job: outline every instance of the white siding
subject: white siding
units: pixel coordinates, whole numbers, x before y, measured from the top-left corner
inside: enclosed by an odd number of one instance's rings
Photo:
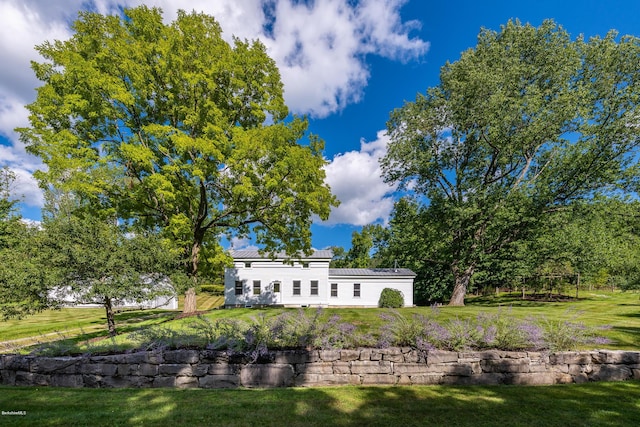
[[[338,283],[338,297],[330,297],[329,305],[336,306],[350,306],[377,307],[381,293],[384,288],[391,288],[396,289],[402,292],[404,297],[405,307],[409,307],[413,306],[413,277],[404,277],[352,276],[346,277],[330,277],[329,283]],[[354,297],[354,284],[360,283],[360,297]]]
[[[328,293],[327,289],[329,260],[323,260],[313,259],[308,261],[308,268],[303,267],[302,263],[296,262],[292,265],[286,264],[281,260],[236,260],[233,268],[225,269],[225,304],[229,306],[262,305],[269,304],[298,306],[305,305],[326,305]],[[261,295],[253,295],[253,280],[259,280],[261,284]],[[243,281],[243,295],[235,295],[235,284],[237,280]],[[318,281],[318,295],[311,295],[311,284],[313,280]],[[293,295],[293,284],[296,280],[300,281],[300,295]],[[280,282],[280,293],[274,292],[274,282]],[[251,262],[251,268],[245,268],[245,262]]]
[[[324,251],[316,252],[315,256],[291,263],[278,259],[274,260],[262,258],[258,254],[247,251],[234,260],[234,267],[225,269],[225,306],[259,306],[263,305],[302,306],[334,306],[377,307],[382,290],[387,287],[399,290],[404,294],[405,306],[413,306],[413,279],[415,275],[410,270],[358,269],[329,269],[331,255]],[[318,281],[318,295],[311,295],[311,281]],[[336,283],[338,287],[338,297],[331,297],[331,283]],[[294,295],[294,281],[300,281],[300,295]],[[242,285],[241,294],[236,295],[235,288],[236,281],[240,281]],[[254,294],[254,281],[260,281],[260,294]],[[354,296],[354,287],[356,283],[360,283],[360,296]],[[275,283],[279,283],[280,292],[275,292]]]

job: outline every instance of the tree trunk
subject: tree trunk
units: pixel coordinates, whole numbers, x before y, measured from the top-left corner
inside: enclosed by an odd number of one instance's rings
[[[189,287],[185,293],[183,313],[188,314],[195,313],[197,310],[197,299],[194,287]]]
[[[112,303],[111,299],[107,297],[104,302],[104,306],[106,311],[106,315],[107,319],[109,336],[113,337],[117,335],[115,324],[115,318],[113,310]]]
[[[456,269],[455,268],[454,273],[455,283],[452,296],[449,303],[450,306],[464,306],[464,301],[466,294],[470,281],[476,267],[472,265],[467,268],[462,272]]]
[[[191,314],[197,312],[197,299],[195,291],[195,287],[197,282],[198,265],[199,259],[199,254],[201,247],[201,243],[197,238],[191,249],[189,269],[190,268],[189,275],[193,281],[194,285],[186,290],[185,295],[183,313],[186,314]]]

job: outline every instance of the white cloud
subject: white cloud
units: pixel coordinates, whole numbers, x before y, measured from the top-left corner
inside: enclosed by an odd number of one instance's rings
[[[184,0],[131,0],[116,2],[108,0],[96,0],[96,9],[102,12],[114,11],[116,4],[157,6],[163,9],[166,22],[175,19],[178,9],[201,11],[213,15],[220,23],[224,32],[223,36],[230,41],[233,35],[245,39],[260,39],[280,69],[285,88],[285,99],[292,112],[299,114],[309,114],[315,117],[323,117],[342,109],[351,103],[360,101],[369,76],[365,55],[377,55],[402,61],[423,56],[429,48],[429,43],[409,35],[411,31],[420,27],[420,23],[416,21],[402,22],[400,11],[406,0],[362,0],[358,2],[346,0],[328,0],[305,2],[289,0],[216,0],[192,0],[185,5]]]
[[[288,104],[294,112],[310,114],[317,117],[323,117],[340,110],[350,103],[360,101],[370,73],[366,64],[366,55],[375,54],[390,58],[403,60],[418,57],[426,53],[429,44],[419,39],[411,39],[408,32],[419,25],[415,21],[403,25],[398,11],[405,1],[399,0],[362,1],[356,4],[343,0],[327,0],[304,3],[293,3],[288,0],[278,0],[275,8],[272,38],[265,41],[270,53],[278,63],[285,85],[285,96]]]
[[[341,202],[340,207],[334,208],[329,219],[323,224],[349,224],[361,226],[379,221],[386,222],[393,208],[394,201],[392,194],[395,190],[395,186],[384,183],[381,177],[381,168],[378,160],[386,154],[389,138],[384,131],[379,131],[376,140],[371,142],[361,141],[360,151],[353,151],[336,155],[326,167],[326,181],[331,187],[332,191]]]
[[[225,39],[230,40],[232,35],[248,39],[260,38],[279,67],[285,88],[285,100],[293,113],[324,117],[345,108],[348,104],[360,101],[369,78],[367,55],[377,55],[401,61],[422,57],[430,45],[421,39],[411,37],[410,32],[420,25],[415,21],[403,22],[399,12],[406,0],[320,0],[305,2],[290,0],[192,0],[188,2],[181,0],[0,0],[0,76],[0,137],[6,138],[10,146],[0,144],[0,167],[8,165],[15,170],[30,173],[42,166],[39,161],[26,153],[14,130],[15,127],[28,125],[27,113],[23,106],[35,100],[35,89],[39,84],[30,68],[30,60],[42,60],[33,47],[45,41],[62,40],[71,36],[70,24],[76,19],[79,10],[88,8],[101,13],[119,13],[122,7],[131,7],[143,4],[162,7],[166,23],[174,20],[178,9],[201,11],[215,16],[222,26]],[[24,179],[24,198],[41,203],[42,197],[33,180]],[[345,154],[345,159],[354,154]]]
[[[32,174],[37,169],[43,167],[39,159],[26,153],[24,146],[18,139],[14,128],[27,125],[28,112],[23,105],[33,101],[38,82],[30,68],[30,62],[39,58],[34,46],[48,40],[67,38],[70,34],[67,22],[69,15],[68,9],[58,2],[46,2],[6,0],[0,2],[0,61],[3,65],[0,69],[0,135],[7,139],[11,145],[0,145],[0,167],[9,166],[16,175],[13,191],[14,196],[20,199],[28,206],[41,207],[44,200],[42,192]],[[82,0],[67,1],[66,5],[76,8],[82,4]]]
[[[42,207],[44,204],[44,198],[41,190],[38,186],[37,182],[30,171],[18,168],[11,168],[16,177],[12,191],[16,196],[21,198],[22,202],[29,206],[36,207]]]
[[[253,244],[252,240],[249,238],[232,237],[230,244],[230,248],[234,250],[258,250],[259,248]]]

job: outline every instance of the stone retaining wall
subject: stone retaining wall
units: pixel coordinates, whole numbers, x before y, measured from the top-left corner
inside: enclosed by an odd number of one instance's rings
[[[555,353],[486,351],[478,352],[456,352],[434,351],[424,353],[411,348],[364,349],[345,350],[275,351],[257,361],[248,360],[246,356],[234,355],[218,351],[178,350],[98,356],[60,357],[43,357],[12,355],[0,355],[0,384],[22,386],[94,387],[170,387],[191,388],[274,387],[348,385],[397,385],[442,384],[467,385],[515,384],[536,385],[593,381],[616,381],[640,378],[640,352],[616,351],[565,352]]]

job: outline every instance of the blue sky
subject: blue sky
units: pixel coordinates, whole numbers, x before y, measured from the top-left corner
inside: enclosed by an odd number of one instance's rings
[[[437,2],[413,0],[319,0],[306,2],[289,0],[148,0],[48,0],[0,0],[0,165],[12,168],[19,177],[15,193],[22,198],[23,217],[38,220],[42,197],[31,175],[40,165],[39,160],[26,154],[13,129],[27,124],[24,104],[33,101],[37,83],[29,67],[29,60],[39,60],[32,47],[45,40],[68,38],[70,24],[78,10],[88,8],[105,13],[115,13],[122,6],[134,6],[142,3],[163,8],[167,22],[173,19],[178,8],[203,11],[217,17],[229,39],[232,34],[245,38],[260,38],[281,69],[287,103],[293,112],[310,116],[310,130],[326,142],[327,179],[342,203],[327,223],[313,224],[313,247],[321,248],[333,245],[349,246],[352,232],[369,223],[386,223],[393,203],[400,195],[380,181],[377,160],[386,150],[385,123],[391,111],[414,99],[416,94],[438,84],[439,69],[447,61],[457,61],[461,52],[474,46],[481,26],[497,30],[512,17],[536,25],[551,17],[574,37],[604,35],[612,28],[623,34],[640,35],[640,2],[617,0],[540,0],[535,2],[454,0]],[[291,61],[292,49],[301,49],[301,57]],[[328,34],[335,40],[330,45],[320,42]],[[236,241],[236,247],[251,245],[251,241]]]

